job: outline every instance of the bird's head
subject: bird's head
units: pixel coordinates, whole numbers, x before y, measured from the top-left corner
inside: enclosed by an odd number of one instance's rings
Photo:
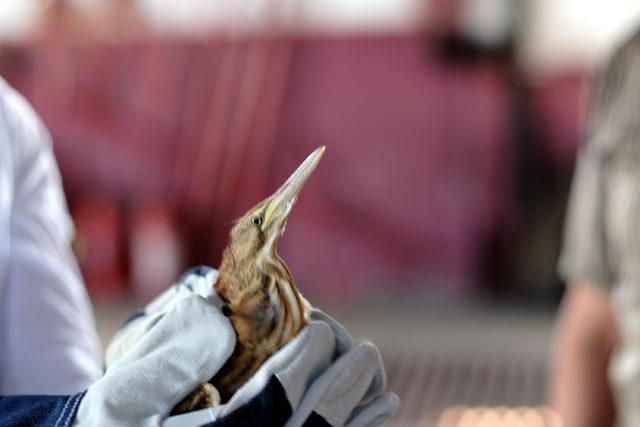
[[[286,276],[281,278],[294,284],[287,267],[277,254],[277,242],[284,232],[288,217],[297,199],[299,192],[316,167],[323,155],[326,147],[322,146],[313,151],[277,191],[256,205],[237,221],[231,231],[228,244],[223,254],[218,281],[215,286],[218,293],[233,305],[238,305],[249,296],[254,295],[262,288],[267,286],[269,278],[275,275]]]

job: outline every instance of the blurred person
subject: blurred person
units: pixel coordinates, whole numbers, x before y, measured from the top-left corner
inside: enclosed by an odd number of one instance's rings
[[[117,425],[121,426],[160,425],[178,402],[198,386],[212,379],[235,349],[236,335],[212,288],[217,272],[207,266],[194,269],[133,317],[116,336],[108,350],[109,365],[103,373],[91,306],[70,247],[73,231],[48,133],[26,100],[0,78],[0,349],[0,425]],[[313,310],[309,324],[288,344],[271,357],[245,385],[224,405],[183,415],[174,425],[198,425],[215,420],[212,426],[261,425],[380,425],[394,413],[398,405],[398,397],[386,391],[386,377],[378,349],[370,343],[354,342],[340,325],[322,312]]]
[[[625,427],[640,426],[640,32],[634,35],[617,50],[597,82],[588,117],[586,141],[579,151],[567,214],[564,245],[559,264],[560,275],[569,284],[558,317],[550,381],[550,401],[564,419],[564,427],[610,426],[616,424]]]

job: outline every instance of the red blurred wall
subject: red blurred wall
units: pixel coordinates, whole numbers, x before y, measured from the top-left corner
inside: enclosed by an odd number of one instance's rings
[[[5,50],[2,72],[33,104],[51,130],[71,205],[95,194],[112,202],[124,218],[146,203],[165,206],[185,240],[187,263],[216,264],[232,220],[277,187],[314,147],[326,144],[328,152],[302,195],[280,246],[302,289],[310,293],[346,295],[377,287],[418,285],[458,292],[478,287],[482,260],[492,233],[510,220],[510,131],[511,109],[507,76],[499,64],[481,61],[463,65],[443,61],[426,35],[411,34],[390,36],[316,37],[233,41],[220,39],[198,42],[159,41],[115,45],[19,46]],[[538,90],[536,105],[549,128],[551,151],[569,168],[577,140],[579,80],[556,83],[565,92]]]

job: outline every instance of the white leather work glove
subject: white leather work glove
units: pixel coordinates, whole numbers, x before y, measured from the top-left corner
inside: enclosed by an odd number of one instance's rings
[[[176,404],[202,383],[211,379],[232,353],[235,346],[235,333],[229,321],[211,300],[196,294],[186,294],[173,287],[147,307],[145,314],[132,320],[118,333],[108,351],[107,370],[103,377],[89,387],[79,406],[74,426],[158,426]]]
[[[235,393],[227,403],[216,407],[168,418],[164,423],[165,427],[198,425],[223,426],[279,425],[298,426],[304,425],[363,426],[380,425],[394,413],[399,403],[398,397],[385,391],[386,378],[379,351],[370,343],[354,343],[341,325],[320,311],[313,311],[311,323],[303,329],[297,337],[266,361],[251,379]],[[104,384],[102,395],[96,395],[97,406],[117,407],[104,404],[100,399],[112,400],[111,393],[121,397],[120,388],[129,389],[135,381],[121,376],[116,368],[133,362],[141,373],[144,360],[137,357],[149,350],[145,347],[138,352],[139,343],[148,340],[147,336],[176,310],[178,319],[190,314],[179,310],[184,301],[197,301],[196,316],[202,316],[199,310],[216,312],[211,317],[207,336],[197,337],[205,328],[200,326],[203,321],[189,320],[193,330],[192,339],[199,342],[201,354],[196,360],[203,368],[183,366],[190,363],[182,355],[158,354],[168,358],[163,369],[189,371],[182,383],[172,377],[174,397],[170,399],[163,393],[163,403],[158,403],[156,416],[145,418],[155,425],[170,412],[174,405],[198,385],[212,378],[232,352],[235,340],[228,340],[230,324],[218,311],[219,301],[211,286],[217,276],[217,271],[207,267],[200,267],[190,271],[175,285],[155,300],[116,336],[107,350],[107,371],[105,378],[111,375],[115,378],[110,384]],[[148,400],[158,400],[155,390],[167,388],[168,375],[149,376],[145,381],[146,393],[150,398],[143,399],[142,406]],[[121,416],[113,421],[121,425],[133,425],[138,423],[124,418],[132,416],[126,401],[117,411]],[[213,319],[221,324],[223,332],[220,337],[215,337]],[[102,420],[114,420],[101,415],[92,417],[97,425]],[[180,336],[183,325],[170,331]],[[193,293],[208,297],[207,301],[193,297]],[[92,405],[87,405],[84,413],[93,413]],[[78,416],[82,424],[83,407],[81,406]],[[84,398],[91,397],[93,385]],[[176,347],[183,338],[174,338]],[[220,346],[210,343],[222,342]]]
[[[366,342],[354,343],[341,325],[321,311],[313,310],[310,324],[303,329],[300,334],[265,362],[252,378],[233,395],[229,402],[210,411],[216,421],[206,425],[213,427],[271,425],[299,426],[377,426],[382,424],[394,414],[399,404],[399,398],[394,394],[386,391],[386,377],[379,351],[373,344]]]

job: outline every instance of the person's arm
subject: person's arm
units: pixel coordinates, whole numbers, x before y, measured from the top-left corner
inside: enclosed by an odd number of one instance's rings
[[[0,202],[0,350],[0,394],[49,394],[66,395],[83,391],[101,375],[100,351],[91,307],[70,245],[74,231],[62,189],[60,175],[53,154],[49,134],[26,100],[0,78]]]
[[[604,167],[612,149],[608,144],[609,128],[602,123],[602,102],[596,101],[592,108],[590,124],[584,144],[578,150],[572,186],[566,216],[563,246],[559,261],[559,276],[568,285],[557,319],[555,344],[548,378],[549,390],[549,403],[558,411],[564,422],[565,427],[611,426],[616,418],[608,375],[609,364],[616,341],[616,325],[610,305],[610,293],[618,281],[619,271],[611,262],[614,258],[611,251],[612,237],[605,221],[611,220],[609,205],[610,183],[606,175],[607,171],[611,172],[613,166]],[[611,90],[601,90],[598,99],[602,98]],[[606,88],[606,78],[598,88]]]
[[[607,290],[589,283],[574,283],[569,287],[562,303],[557,322],[554,349],[552,357],[549,390],[550,403],[558,412],[564,422],[564,427],[600,427],[613,425],[615,415],[612,395],[607,376],[608,363],[613,350],[617,344],[618,337]]]

